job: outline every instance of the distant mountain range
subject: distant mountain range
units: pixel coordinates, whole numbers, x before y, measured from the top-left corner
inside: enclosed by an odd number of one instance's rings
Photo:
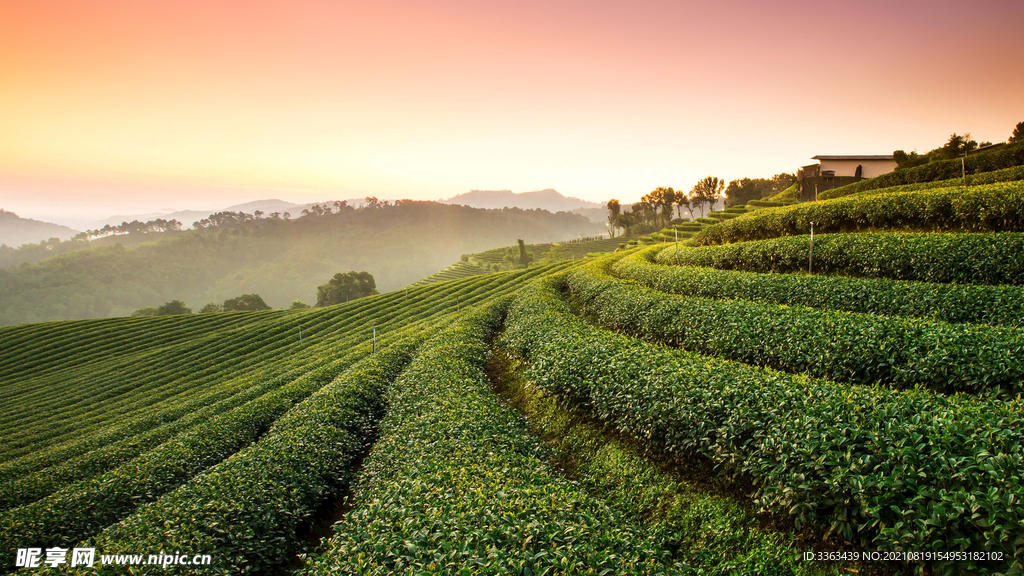
[[[565,211],[569,212],[581,209],[605,208],[603,204],[565,196],[553,189],[545,189],[538,191],[515,193],[509,190],[473,190],[439,202],[448,204],[465,205],[476,208],[486,208],[491,209],[507,207],[517,207],[523,209],[541,209],[553,212]]]
[[[65,241],[79,232],[66,226],[20,217],[15,213],[0,209],[0,244],[5,244],[10,247],[17,247],[23,244],[40,242],[55,237]]]

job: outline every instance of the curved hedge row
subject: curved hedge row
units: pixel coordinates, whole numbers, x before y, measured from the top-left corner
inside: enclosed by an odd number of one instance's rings
[[[372,439],[373,430],[383,410],[382,393],[408,362],[420,338],[410,336],[357,363],[280,418],[260,441],[218,464],[175,491],[100,533],[87,545],[112,554],[128,554],[143,550],[215,551],[215,564],[205,570],[225,574],[269,573],[288,564],[304,543],[300,525],[310,521],[321,503],[338,495],[349,483],[356,459]]]
[[[503,340],[532,364],[528,372],[534,382],[569,405],[587,410],[595,419],[622,435],[667,451],[707,457],[726,474],[748,479],[756,488],[755,502],[763,509],[792,517],[797,526],[812,525],[818,533],[837,535],[872,551],[994,551],[1004,553],[1003,561],[936,566],[941,570],[1004,572],[1024,569],[1024,507],[1017,505],[1024,496],[1024,404],[1019,400],[1005,403],[964,396],[948,397],[921,390],[899,391],[883,388],[842,385],[660,347],[587,325],[571,313],[553,285],[538,285],[520,292],[510,309]]]
[[[1024,233],[960,234],[864,233],[816,235],[814,239],[813,270],[815,274],[835,274],[855,277],[918,281],[938,283],[965,283],[991,285],[1005,284],[1022,285],[1024,279]],[[658,263],[754,272],[799,273],[808,271],[809,253],[809,237],[805,235],[717,246],[681,249],[677,257],[674,248],[663,250],[656,258]]]
[[[609,434],[585,415],[559,404],[556,396],[548,394],[533,381],[525,377],[523,360],[510,354],[503,348],[500,335],[492,357],[492,368],[498,365],[500,382],[496,382],[497,393],[527,418],[531,429],[553,452],[551,460],[566,467],[566,476],[622,514],[663,538],[668,548],[683,550],[694,575],[821,576],[844,576],[859,566],[804,561],[800,553],[810,544],[775,526],[766,527],[740,495],[724,495],[700,481],[703,470],[694,470],[692,461],[667,463],[664,454],[651,454],[649,448]]]
[[[952,178],[945,180],[914,183],[879,188],[874,186],[870,188],[862,186],[868,180],[824,191],[818,194],[818,200],[824,200],[857,194],[858,195],[878,194],[951,187],[963,187],[963,178]],[[969,186],[1024,180],[1024,166],[1016,166],[972,175],[968,179]]]
[[[512,410],[502,405],[491,391],[483,367],[487,352],[487,340],[501,319],[498,308],[493,306],[488,312],[458,322],[428,342],[387,394],[389,411],[380,426],[380,439],[367,459],[355,507],[340,524],[325,553],[308,561],[304,574],[591,574],[676,573],[680,568],[667,563],[661,552],[612,510],[590,499],[554,472],[544,461],[541,445],[527,433],[525,421]]]
[[[89,480],[72,484],[40,500],[0,514],[0,565],[13,565],[16,548],[61,546],[68,547],[93,535],[105,527],[119,521],[143,504],[153,501],[183,484],[208,467],[220,462],[259,438],[279,416],[331,380],[347,366],[342,360],[310,371],[291,382],[281,382],[274,391],[179,434],[161,445],[121,466]]]
[[[53,466],[46,466],[47,459],[34,460],[36,472],[23,472],[18,476],[0,484],[0,510],[5,510],[33,502],[57,491],[69,484],[95,476],[129,461],[147,450],[154,448],[171,437],[222,413],[252,400],[274,389],[275,381],[254,383],[244,380],[233,381],[223,390],[214,389],[216,393],[198,397],[194,400],[176,407],[175,413],[159,415],[167,419],[167,423],[136,434],[123,434],[120,440],[89,451],[87,443],[75,443],[70,448],[71,458],[57,451],[49,457],[56,458],[63,456],[63,460]],[[48,455],[47,451],[39,451],[40,455]]]
[[[675,250],[661,248],[627,256],[613,267],[617,277],[636,281],[658,291],[704,298],[748,300],[774,304],[795,305],[870,314],[927,318],[952,323],[978,323],[1024,327],[1024,288],[1013,286],[990,286],[966,284],[948,284],[882,279],[873,279],[797,274],[767,274],[710,268],[656,264],[651,261],[659,252],[664,254],[659,260],[675,261]]]
[[[703,230],[692,239],[693,245],[700,246],[754,240],[809,233],[812,221],[816,232],[823,233],[886,229],[912,229],[928,231],[960,231],[965,232],[1024,231],[1024,181],[976,186],[965,189],[961,187],[896,192],[882,196],[850,196],[826,201],[805,203],[787,207],[756,211]]]
[[[667,294],[609,276],[600,261],[567,273],[567,288],[584,311],[606,327],[627,332],[652,341],[749,364],[856,384],[880,383],[901,388],[925,387],[941,392],[964,392],[1011,397],[1024,391],[1024,330],[872,315],[735,300],[717,300]]]

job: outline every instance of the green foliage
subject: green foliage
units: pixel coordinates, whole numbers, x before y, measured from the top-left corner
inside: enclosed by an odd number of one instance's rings
[[[92,478],[123,464],[196,425],[251,401],[272,390],[277,383],[272,381],[261,383],[231,381],[225,384],[213,384],[207,393],[201,393],[160,410],[150,410],[127,419],[119,426],[114,426],[97,435],[83,434],[78,438],[36,451],[10,462],[2,470],[2,477],[8,480],[0,488],[0,511],[33,503],[75,482]]]
[[[814,272],[868,278],[883,278],[941,283],[1002,284],[1024,285],[1024,261],[1019,257],[1024,251],[1024,234],[1008,232],[982,234],[937,234],[894,233],[830,234],[816,235],[814,239]],[[677,262],[682,265],[755,272],[787,273],[808,271],[810,253],[809,236],[804,235],[681,250]]]
[[[488,337],[500,322],[500,307],[493,306],[462,319],[429,341],[387,393],[388,412],[380,427],[380,438],[366,461],[353,510],[339,523],[325,553],[308,561],[304,574],[482,573],[551,574],[653,574],[679,571],[642,533],[613,511],[587,496],[545,464],[541,447],[527,432],[523,419],[501,404],[489,388],[483,369]]]
[[[184,302],[180,300],[173,300],[158,307],[155,315],[163,316],[172,315],[191,314],[192,310],[186,306]]]
[[[795,176],[788,174],[779,174],[771,179],[761,178],[746,178],[730,181],[725,189],[726,207],[745,204],[751,201],[774,195],[792,184],[795,180]]]
[[[567,287],[582,310],[606,327],[636,335],[644,339],[711,356],[854,384],[882,384],[902,388],[926,387],[943,393],[966,392],[1010,398],[1024,391],[1024,330],[959,324],[733,300],[726,301],[666,294],[613,278],[604,271],[605,264],[597,261],[567,275]]]
[[[221,414],[207,422],[186,431],[124,465],[90,480],[71,485],[41,500],[12,510],[0,515],[0,555],[6,563],[16,548],[27,546],[72,546],[90,535],[98,528],[118,521],[136,508],[173,490],[204,469],[225,459],[262,435],[274,420],[282,415],[292,406],[332,379],[342,368],[336,363],[321,367],[289,382],[282,382],[279,388],[250,403]]]
[[[243,295],[227,300],[223,303],[223,311],[252,311],[269,310],[271,309],[258,294],[243,294]]]
[[[140,549],[207,550],[217,552],[215,574],[259,574],[282,568],[290,562],[292,553],[303,546],[301,524],[310,522],[321,503],[339,495],[353,475],[357,457],[371,438],[376,423],[383,411],[381,399],[384,388],[404,368],[419,339],[413,338],[395,343],[373,356],[367,356],[278,419],[261,440],[210,469],[180,489],[103,531],[89,544],[105,551],[127,553]]]
[[[761,200],[752,200],[748,203],[752,206],[761,208],[778,207],[784,206],[787,204],[781,201]]]
[[[558,296],[557,285],[550,283],[519,292],[509,312],[504,339],[512,351],[530,362],[528,377],[567,405],[585,410],[594,420],[639,443],[652,445],[662,451],[708,458],[723,475],[747,480],[756,487],[755,504],[775,513],[790,516],[798,527],[810,526],[815,533],[850,540],[860,548],[877,551],[997,551],[1003,554],[1002,562],[936,563],[936,571],[959,569],[963,571],[1020,569],[1024,543],[1019,537],[1024,510],[1015,504],[1024,494],[1019,475],[1024,463],[1024,431],[1021,401],[1004,402],[961,396],[945,396],[922,390],[896,391],[880,387],[838,384],[659,347],[589,326],[574,316]]]
[[[893,158],[897,164],[897,169],[903,170],[927,164],[929,162],[929,158],[927,154],[923,155],[919,154],[915,151],[908,153],[902,150],[896,150],[893,154]]]
[[[690,195],[690,203],[699,210],[703,219],[705,204],[712,210],[715,203],[722,194],[725,187],[725,181],[713,176],[707,176],[699,181],[692,189]]]
[[[659,249],[629,256],[615,265],[614,270],[619,277],[636,281],[659,291],[705,298],[746,300],[880,315],[917,317],[949,322],[978,323],[1024,327],[1024,288],[1013,286],[990,286],[966,284],[946,284],[895,280],[797,274],[769,274],[686,266],[672,266],[677,262],[675,248]],[[661,265],[649,261],[653,256]]]
[[[978,232],[1024,230],[1024,181],[969,187],[960,187],[901,192],[878,196],[853,196],[753,212],[701,231],[692,241],[698,246],[745,241],[809,233],[812,221],[815,231],[820,233],[887,229]]]
[[[798,202],[799,191],[798,188],[799,184],[794,178],[794,182],[775,195],[768,198],[767,201],[776,202]],[[752,205],[758,205],[752,201]]]
[[[670,187],[659,187],[641,197],[640,201],[631,205],[629,212],[622,212],[619,201],[614,199],[609,201],[607,205],[609,212],[608,221],[613,230],[620,228],[624,229],[626,234],[642,234],[662,227],[673,221],[673,210],[676,210],[678,219],[682,219],[682,209],[687,209],[690,219],[693,219],[693,209],[700,207],[703,200]]]
[[[858,190],[855,185],[849,185],[821,192],[818,196],[818,200],[824,200],[857,194],[858,195],[875,195],[921,190],[963,186],[963,180],[959,177],[946,180],[903,185],[877,189]],[[1024,165],[1007,168],[968,176],[968,185],[972,186],[1024,180]]]
[[[622,215],[620,203],[617,199],[612,199],[607,202],[606,207],[608,211],[608,215],[607,220],[610,230],[614,231],[620,228],[623,228],[621,221],[621,215]]]
[[[1013,144],[1020,143],[1024,143],[1024,122],[1020,122],[1016,124],[1016,125],[1007,143]]]
[[[793,552],[847,541],[860,550],[999,551],[1005,562],[915,565],[924,573],[1019,573],[1024,555],[1021,471],[1024,467],[1024,400],[979,396],[1021,388],[1021,287],[982,284],[1024,284],[1024,233],[823,235],[815,237],[815,269],[869,278],[775,275],[653,264],[647,251],[598,265],[538,262],[524,270],[440,282],[299,313],[207,314],[35,324],[0,329],[0,556],[9,567],[17,547],[94,544],[108,553],[167,547],[215,553],[214,573],[279,573],[310,548],[305,529],[327,509],[352,504],[322,554],[306,557],[306,573],[642,573],[769,574],[833,572],[853,567],[801,562]],[[806,270],[808,237],[794,237],[701,248],[659,248],[659,262],[783,272]],[[484,369],[495,332],[503,347],[528,363],[521,394],[548,402],[524,419],[494,394]],[[229,238],[259,237],[263,220],[212,226]],[[717,493],[679,481],[682,466],[715,475]],[[457,263],[477,270],[500,264],[505,247]],[[533,250],[562,259],[593,245],[583,241]],[[336,224],[355,211],[311,210],[308,222]],[[993,198],[975,198],[997,214],[1010,213]],[[547,448],[528,433],[530,426],[546,427]],[[398,212],[378,201],[362,217]],[[653,229],[652,239],[675,238],[672,225]],[[372,326],[378,328],[378,354],[367,356]],[[752,365],[830,376],[829,381]],[[629,335],[686,347],[688,352],[642,341]],[[379,437],[359,471],[357,459]],[[145,303],[169,298],[147,292]],[[678,227],[692,234],[698,223]]]
[[[691,461],[677,462],[664,453],[653,454],[592,423],[586,416],[559,405],[556,396],[547,394],[537,382],[524,376],[522,362],[509,357],[499,344],[492,357],[491,365],[506,363],[510,366],[501,372],[501,380],[496,384],[502,397],[526,416],[532,432],[538,435],[553,452],[555,463],[587,492],[600,498],[625,517],[645,526],[660,542],[659,547],[679,550],[696,574],[755,574],[764,576],[810,574],[840,574],[839,566],[802,561],[799,552],[801,548],[792,535],[766,530],[739,499],[721,496],[705,484],[697,484],[684,476],[699,475]]]
[[[222,304],[212,303],[206,303],[201,309],[200,307],[199,313],[218,313],[224,311]]]
[[[149,317],[158,315],[158,307],[149,306],[136,310],[131,313],[131,317]]]
[[[481,266],[475,263],[469,263],[460,261],[413,284],[413,286],[419,286],[442,281],[455,280],[463,278],[485,274],[492,271],[500,271],[504,269],[501,264],[493,264],[488,267]]]
[[[915,151],[908,154],[901,150],[894,151],[894,159],[897,163],[897,170],[912,168],[934,162],[959,158],[964,156],[977,149],[979,145],[977,141],[971,139],[970,134],[962,135],[954,133],[944,146],[935,149],[924,155],[920,155]]]
[[[300,309],[306,309],[310,308],[310,305],[305,303],[301,300],[294,300],[290,305],[289,309],[293,310]]]
[[[18,399],[0,410],[0,504],[9,509],[0,514],[0,562],[10,566],[18,546],[71,546],[126,518],[143,518],[147,503],[167,511],[179,494],[196,494],[218,464],[241,473],[234,462],[248,446],[273,438],[283,415],[299,410],[303,401],[346,369],[370,347],[367,326],[376,326],[385,348],[398,329],[421,330],[432,322],[444,322],[447,314],[514,291],[532,278],[565,267],[561,264],[419,288],[301,314],[273,311],[256,314],[220,314],[84,321],[60,325],[42,324],[0,330],[0,374],[6,394]],[[297,485],[287,462],[264,460],[267,476],[252,470],[267,493],[251,495],[268,506],[259,513],[289,512],[310,484]],[[250,546],[298,552],[294,538],[287,544],[275,536],[256,545],[243,532],[233,531],[215,536]],[[168,537],[176,529],[157,515],[130,521],[140,536],[158,531]],[[325,454],[333,459],[335,447],[318,435],[309,446],[292,441],[287,454]],[[261,529],[288,530],[287,516],[263,523]],[[318,402],[332,410],[346,405],[334,394]],[[195,527],[202,533],[216,532],[216,526]],[[283,494],[273,489],[274,484],[291,487]],[[224,510],[209,502],[211,515]],[[283,452],[289,442],[273,440]],[[259,522],[247,515],[243,523]],[[298,327],[305,337],[300,345]]]
[[[329,306],[346,302],[367,296],[377,294],[376,284],[372,275],[365,271],[359,272],[352,271],[344,273],[337,273],[326,283],[317,287],[317,307]]]

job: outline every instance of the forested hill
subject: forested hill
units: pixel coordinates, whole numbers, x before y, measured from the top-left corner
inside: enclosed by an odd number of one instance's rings
[[[292,220],[279,218],[225,217],[205,228],[133,246],[113,245],[73,251],[32,264],[0,271],[0,326],[38,321],[126,315],[136,309],[179,298],[194,308],[247,293],[259,293],[272,307],[286,307],[293,299],[315,300],[315,288],[339,271],[364,270],[372,273],[381,292],[400,288],[436,272],[464,254],[514,244],[519,237],[529,242],[549,242],[593,233],[595,225],[575,214],[515,209],[489,210],[427,202],[398,201],[394,204],[376,203],[357,209],[345,207]]]

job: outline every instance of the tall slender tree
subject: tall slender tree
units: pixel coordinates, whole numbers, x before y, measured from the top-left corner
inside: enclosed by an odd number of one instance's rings
[[[618,228],[622,227],[621,207],[620,202],[616,199],[612,199],[607,202],[608,216],[608,222],[610,230],[610,236],[614,237]]]
[[[724,180],[711,176],[707,176],[699,181],[694,187],[691,192],[690,201],[695,204],[700,209],[701,217],[704,217],[704,205],[707,204],[713,212],[714,204],[720,197],[725,186]]]

